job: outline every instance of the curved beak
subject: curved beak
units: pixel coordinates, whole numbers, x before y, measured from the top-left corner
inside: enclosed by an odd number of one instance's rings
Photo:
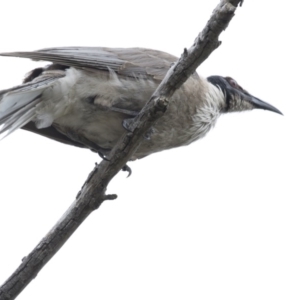
[[[248,100],[249,102],[253,104],[255,108],[260,109],[268,110],[279,114],[283,115],[283,113],[273,106],[255,97],[251,96],[250,95],[250,100]]]
[[[283,113],[273,106],[268,103],[265,102],[257,98],[246,92],[242,93],[239,91],[240,94],[242,99],[249,102],[250,103],[255,107],[253,108],[260,109],[268,110],[270,111],[283,115]]]

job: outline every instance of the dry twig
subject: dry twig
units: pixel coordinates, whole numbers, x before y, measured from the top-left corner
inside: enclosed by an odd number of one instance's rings
[[[213,13],[210,19],[191,47],[185,50],[178,62],[171,67],[166,76],[140,113],[130,125],[130,132],[126,133],[119,141],[110,154],[109,160],[104,160],[94,168],[78,194],[75,201],[59,221],[42,240],[28,256],[23,259],[21,264],[17,269],[0,288],[0,300],[8,300],[15,299],[67,240],[85,219],[88,215],[100,206],[103,201],[108,200],[115,199],[117,195],[106,195],[105,192],[108,184],[111,180],[127,162],[154,122],[163,115],[168,105],[168,101],[171,96],[188,78],[196,69],[220,44],[218,38],[220,34],[228,25],[234,14],[236,7],[244,1],[239,0],[222,0]]]

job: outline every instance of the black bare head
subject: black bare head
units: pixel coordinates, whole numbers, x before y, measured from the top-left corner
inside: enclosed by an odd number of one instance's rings
[[[278,109],[271,105],[253,96],[241,87],[234,79],[230,77],[215,76],[211,76],[206,79],[211,83],[216,86],[223,92],[224,96],[224,106],[223,111],[226,112],[242,111],[254,109],[262,109],[272,111],[279,114],[282,114]]]

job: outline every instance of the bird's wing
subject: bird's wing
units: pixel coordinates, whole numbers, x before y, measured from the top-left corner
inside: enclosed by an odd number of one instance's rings
[[[114,99],[103,99],[104,95],[98,95],[98,90],[94,91],[89,89],[90,95],[86,95],[88,101],[100,110],[115,112],[120,115],[125,119],[134,117],[141,110],[145,103],[150,97],[158,83],[162,80],[170,67],[177,59],[176,57],[167,53],[155,50],[139,48],[113,48],[91,47],[64,47],[62,48],[52,48],[29,52],[22,52],[0,53],[1,56],[5,56],[20,57],[52,62],[54,64],[44,68],[39,68],[32,71],[25,80],[25,86],[30,85],[42,78],[50,76],[54,72],[66,74],[65,70],[70,66],[83,71],[82,74],[87,76],[86,81],[91,84],[93,76],[97,81],[97,74],[92,75],[95,72],[106,72],[110,75],[114,73],[119,77],[124,79],[125,89],[113,93]],[[97,149],[86,140],[81,140],[77,138],[66,137],[52,125],[50,128],[42,129],[36,129],[32,123],[24,124],[22,123],[23,129],[31,131],[59,141],[68,144],[72,144],[76,146]],[[133,90],[126,88],[126,79],[132,82],[137,81]],[[118,119],[113,122],[117,123],[116,127],[120,123]],[[73,139],[76,143],[72,143]],[[142,81],[144,84],[140,85]]]
[[[1,56],[8,56],[28,58],[35,60],[39,60],[52,62],[61,65],[69,66],[81,69],[91,69],[105,71],[112,70],[119,75],[128,77],[141,78],[145,79],[150,78],[161,81],[170,67],[177,59],[176,57],[164,52],[155,50],[140,48],[115,48],[93,47],[62,47],[60,48],[51,48],[28,52],[20,52],[0,53]]]

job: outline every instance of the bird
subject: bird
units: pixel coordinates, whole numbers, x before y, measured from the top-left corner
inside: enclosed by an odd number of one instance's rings
[[[5,137],[20,128],[65,144],[89,149],[100,154],[105,159],[120,137],[127,131],[125,124],[138,115],[173,64],[177,61],[177,57],[161,51],[142,48],[69,47],[49,48],[35,51],[0,53],[1,56],[27,58],[37,61],[46,61],[48,65],[34,69],[27,74],[22,84],[5,90],[0,91],[0,137]],[[281,114],[278,109],[247,92],[232,77],[215,76],[203,77],[194,72],[170,99],[170,103],[164,115],[152,126],[150,134],[146,136],[129,160],[134,160],[143,158],[151,154],[173,148],[187,145],[205,136],[214,126],[221,115],[233,112],[240,112],[255,109],[262,109]]]

